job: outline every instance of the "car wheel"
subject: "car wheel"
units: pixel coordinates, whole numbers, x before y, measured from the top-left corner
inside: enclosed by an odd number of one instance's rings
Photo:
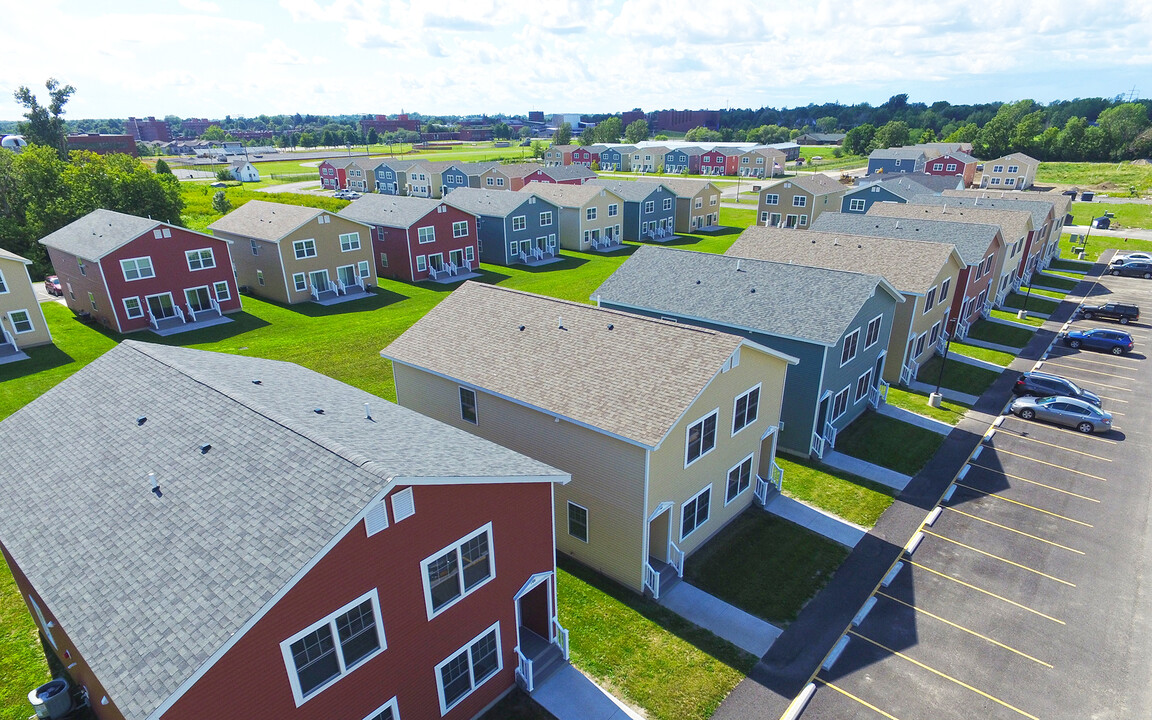
[[[1118,346],[1116,346],[1111,349],[1111,353],[1118,356],[1123,354],[1123,348]]]
[[[1026,408],[1021,410],[1019,414],[1022,419],[1028,420],[1032,420],[1036,414],[1034,410],[1030,408]]]
[[[1141,276],[1145,279],[1152,279],[1152,273],[1146,272]]]
[[[1093,317],[1093,313],[1091,312],[1084,312],[1083,315],[1084,319],[1091,320]]]
[[[1071,339],[1068,344],[1070,348],[1076,349],[1081,346],[1081,341],[1077,339]]]
[[[1127,316],[1123,316],[1119,318],[1119,323],[1125,325],[1129,323],[1129,319]]]
[[[1114,270],[1110,273],[1114,276],[1120,276],[1121,272],[1118,270]]]
[[[1094,426],[1089,422],[1085,421],[1080,423],[1077,427],[1078,430],[1083,433],[1090,433],[1094,431]]]

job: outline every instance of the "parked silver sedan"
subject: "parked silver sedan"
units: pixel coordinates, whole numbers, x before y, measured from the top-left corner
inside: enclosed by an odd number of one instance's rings
[[[1020,397],[1011,404],[1010,411],[1021,418],[1027,420],[1037,419],[1076,429],[1084,433],[1103,433],[1112,429],[1112,415],[1107,412],[1084,401],[1069,397],[1057,396],[1044,398]]]

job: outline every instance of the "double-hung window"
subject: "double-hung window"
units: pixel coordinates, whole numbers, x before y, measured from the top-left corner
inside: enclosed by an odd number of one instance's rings
[[[194,250],[186,251],[186,259],[190,271],[195,271],[205,269],[214,268],[215,264],[213,252],[211,248],[206,248]]]
[[[835,421],[846,412],[848,404],[850,391],[850,387],[845,387],[836,395],[833,401],[833,406],[831,420]]]
[[[230,289],[228,283],[225,281],[221,281],[213,283],[213,288],[217,301],[220,302],[230,300]]]
[[[617,216],[619,213],[619,204],[610,204],[608,207],[608,216],[611,217]]]
[[[569,535],[584,542],[588,542],[588,509],[573,502],[569,501],[567,504],[568,516],[568,531]]]
[[[841,366],[845,365],[856,357],[858,348],[859,338],[859,329],[854,330],[845,337],[842,349]]]
[[[748,425],[756,421],[758,417],[758,405],[761,386],[757,385],[735,399],[732,435],[734,435]]]
[[[644,208],[644,213],[649,214],[655,212],[655,205],[654,201],[645,201]]]
[[[299,632],[280,644],[297,707],[343,677],[370,658],[386,649],[377,590],[375,588],[309,627]]]
[[[418,228],[418,244],[426,244],[435,242],[435,228],[432,226],[427,226]]]
[[[475,425],[478,421],[476,394],[474,390],[468,388],[460,387],[459,391],[461,414],[461,418],[465,421]]]
[[[339,234],[340,245],[342,252],[347,252],[361,249],[361,244],[360,237],[358,232]]]
[[[552,225],[552,211],[545,211],[540,213],[540,221],[539,223],[541,227],[548,226]]]
[[[925,302],[925,307],[924,312],[927,313],[934,307],[936,298],[937,289],[932,287],[927,294]]]
[[[946,278],[941,284],[938,297],[938,301],[942,303],[946,301],[949,289],[950,283],[950,278]]]
[[[32,332],[34,328],[29,312],[24,309],[14,310],[9,312],[9,319],[16,334],[22,334]]]
[[[764,199],[764,203],[767,205],[779,205],[779,194],[765,194]]]
[[[297,240],[293,243],[294,255],[297,260],[316,257],[317,253],[316,244],[314,239]]]
[[[295,290],[298,292],[302,292],[307,290],[307,281],[304,273],[295,273],[292,277]]]
[[[672,198],[665,198],[663,201],[662,208],[664,211],[668,211],[672,209]]]
[[[686,432],[686,467],[704,455],[714,449],[716,440],[716,428],[718,411],[713,411],[689,426]]]
[[[870,321],[867,327],[864,346],[867,350],[878,341],[882,325],[882,316],[877,316]]]
[[[421,562],[427,613],[430,620],[495,577],[492,557],[491,522],[467,536],[427,558]]]
[[[124,297],[123,302],[127,317],[133,319],[142,318],[144,315],[144,311],[139,297],[134,296],[132,297]]]
[[[512,219],[512,231],[521,231],[525,230],[526,226],[526,216],[520,215],[522,216],[514,216]]]
[[[436,666],[435,671],[441,714],[444,715],[472,692],[502,669],[502,656],[500,650],[500,637],[498,621],[451,656]]]
[[[730,503],[746,490],[747,490],[751,483],[753,456],[751,454],[738,465],[730,469],[728,473],[725,500],[725,505]]]
[[[456,238],[466,237],[468,234],[468,225],[467,221],[455,221],[452,226],[453,237]]]
[[[803,195],[797,195],[793,197],[793,207],[805,207],[806,205],[807,197]]]
[[[132,281],[142,279],[151,278],[155,276],[150,257],[136,258],[121,260],[122,270],[126,281]]]
[[[711,484],[684,503],[682,507],[681,529],[680,538],[682,541],[710,518],[710,504]]]
[[[865,212],[865,199],[854,198],[850,199],[849,208],[850,212]]]
[[[597,207],[591,207],[586,209],[586,219],[589,221],[595,220],[597,217]]]

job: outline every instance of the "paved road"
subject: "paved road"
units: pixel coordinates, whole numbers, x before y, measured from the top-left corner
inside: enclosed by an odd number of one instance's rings
[[[1108,230],[1093,228],[1089,234],[1089,226],[1074,225],[1065,227],[1062,232],[1072,233],[1080,235],[1088,234],[1090,246],[1093,237],[1128,238],[1147,240],[1152,240],[1152,230],[1132,228],[1127,228],[1119,230]]]

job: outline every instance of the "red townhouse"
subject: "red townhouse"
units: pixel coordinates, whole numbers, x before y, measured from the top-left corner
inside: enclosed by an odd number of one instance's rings
[[[281,720],[473,718],[518,684],[530,691],[567,661],[568,633],[558,622],[553,534],[553,486],[571,480],[567,473],[294,364],[126,340],[2,422],[3,432],[22,441],[7,452],[0,498],[0,548],[45,645],[98,720],[201,720],[205,718],[277,718]],[[53,497],[83,503],[83,514],[53,512]],[[44,492],[43,458],[53,457],[54,494]],[[57,412],[60,407],[100,408],[100,412]],[[461,392],[462,411],[476,411]]]
[[[582,165],[573,164],[568,166],[558,166],[541,168],[523,177],[523,186],[531,182],[536,182],[560,184],[581,185],[597,177],[597,173]],[[519,188],[512,187],[517,191]]]
[[[949,177],[958,176],[963,178],[965,187],[971,187],[974,182],[974,177],[978,160],[965,152],[953,151],[926,162],[924,172],[931,175]]]
[[[589,169],[594,162],[599,164],[600,154],[596,146],[588,146],[586,147],[579,147],[573,150],[571,154],[571,165],[579,165]]]
[[[230,321],[223,316],[242,309],[233,270],[229,244],[226,240],[154,220],[108,210],[98,209],[41,239],[60,281],[66,303],[73,311],[119,333],[149,330],[166,335]]]
[[[702,154],[700,160],[700,173],[704,175],[717,176],[736,176],[738,168],[738,158],[745,151],[729,148],[715,148]]]
[[[341,189],[352,190],[363,193],[372,192],[375,185],[375,176],[371,168],[379,163],[360,162],[360,158],[332,158],[323,160],[319,166],[322,186],[326,189]]]
[[[339,216],[371,226],[378,275],[413,282],[426,280],[447,283],[478,277],[477,217],[437,199],[375,195],[366,195],[341,210]]]
[[[324,159],[319,166],[319,170],[322,188],[329,190],[346,189],[346,171],[344,165],[337,165],[333,159]]]

